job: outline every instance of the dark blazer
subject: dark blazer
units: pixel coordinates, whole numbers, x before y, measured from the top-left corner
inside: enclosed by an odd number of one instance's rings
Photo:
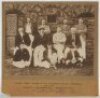
[[[14,56],[13,57],[14,62],[15,61],[19,61],[23,59],[24,61],[28,61],[30,56],[28,50],[26,49],[21,49],[19,48],[16,52]],[[19,33],[16,35],[15,42],[15,46],[19,47],[21,44],[24,44],[28,46],[30,45],[31,41],[28,34],[25,34],[22,38]]]
[[[31,41],[28,34],[26,34],[22,37],[24,38],[25,45],[29,46],[31,42]]]
[[[30,56],[28,50],[26,49],[21,49],[19,48],[16,52],[13,58],[14,61],[20,61],[21,60],[28,61]]]
[[[52,35],[50,34],[44,34],[44,36],[42,38],[38,32],[35,36],[35,39],[33,43],[33,48],[41,44],[45,46],[48,44],[52,44]]]
[[[24,44],[28,46],[30,45],[31,41],[28,34],[25,34],[22,38],[19,33],[18,33],[15,38],[15,46],[18,46],[19,48],[20,44]]]
[[[23,37],[21,37],[19,33],[15,36],[15,46],[19,47],[21,45],[19,44],[25,43],[23,41]]]
[[[76,37],[75,42],[72,38],[72,35],[71,34],[67,36],[66,45],[73,47],[72,44],[73,40],[74,41],[76,46],[79,47],[81,46],[80,37],[79,39],[80,35],[79,34],[75,34],[75,39]]]

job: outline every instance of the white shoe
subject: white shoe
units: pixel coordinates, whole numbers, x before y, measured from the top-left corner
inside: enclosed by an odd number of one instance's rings
[[[71,61],[70,60],[66,60],[66,65],[68,65]]]
[[[78,61],[75,59],[73,59],[71,60],[72,64],[74,64]]]
[[[82,63],[84,59],[82,58],[78,58],[78,60]]]

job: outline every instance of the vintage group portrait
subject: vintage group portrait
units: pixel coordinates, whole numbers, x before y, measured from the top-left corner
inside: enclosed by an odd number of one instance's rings
[[[80,95],[84,96],[89,95],[98,95],[98,80],[97,76],[98,70],[98,2],[66,2],[68,1],[62,2],[49,2],[43,1],[45,2],[2,2],[2,24],[3,32],[2,30],[3,39],[2,44],[3,42],[3,47],[2,51],[3,55],[2,57],[3,63],[3,91],[8,94],[14,95],[45,96],[67,96]]]

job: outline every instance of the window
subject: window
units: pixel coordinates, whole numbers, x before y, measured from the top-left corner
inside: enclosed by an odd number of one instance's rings
[[[56,23],[56,22],[57,18],[56,20],[57,16],[55,15],[48,15],[47,18],[47,22],[50,23]]]

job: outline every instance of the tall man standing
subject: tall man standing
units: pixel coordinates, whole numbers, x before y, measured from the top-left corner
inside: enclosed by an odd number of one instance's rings
[[[33,34],[32,25],[31,20],[28,16],[27,18],[27,21],[25,25],[25,37],[26,41],[28,44],[28,49],[30,56],[30,61],[31,63],[30,64],[32,65],[32,60],[33,56],[32,58],[33,54],[32,56],[33,52],[33,47],[32,47],[34,39],[35,38]]]
[[[65,19],[64,18],[62,26],[61,25],[62,28],[62,32],[66,35],[67,41],[66,39],[66,44],[69,45],[70,43],[70,26],[68,25],[68,21],[69,20]]]
[[[49,62],[46,60],[44,60],[44,52],[46,51],[46,47],[49,42],[49,40],[50,36],[48,36],[50,33],[50,29],[48,25],[46,25],[46,22],[43,18],[42,23],[42,24],[38,26],[38,34],[36,35],[34,45],[35,43],[34,56],[34,66],[37,67],[37,66],[40,67],[49,68],[50,66]]]
[[[82,51],[80,52],[82,53],[80,53],[84,60],[85,58],[86,60],[86,36],[87,28],[85,24],[84,23],[82,18],[81,17],[78,21],[78,23],[75,27],[77,28],[77,30],[81,44]]]

